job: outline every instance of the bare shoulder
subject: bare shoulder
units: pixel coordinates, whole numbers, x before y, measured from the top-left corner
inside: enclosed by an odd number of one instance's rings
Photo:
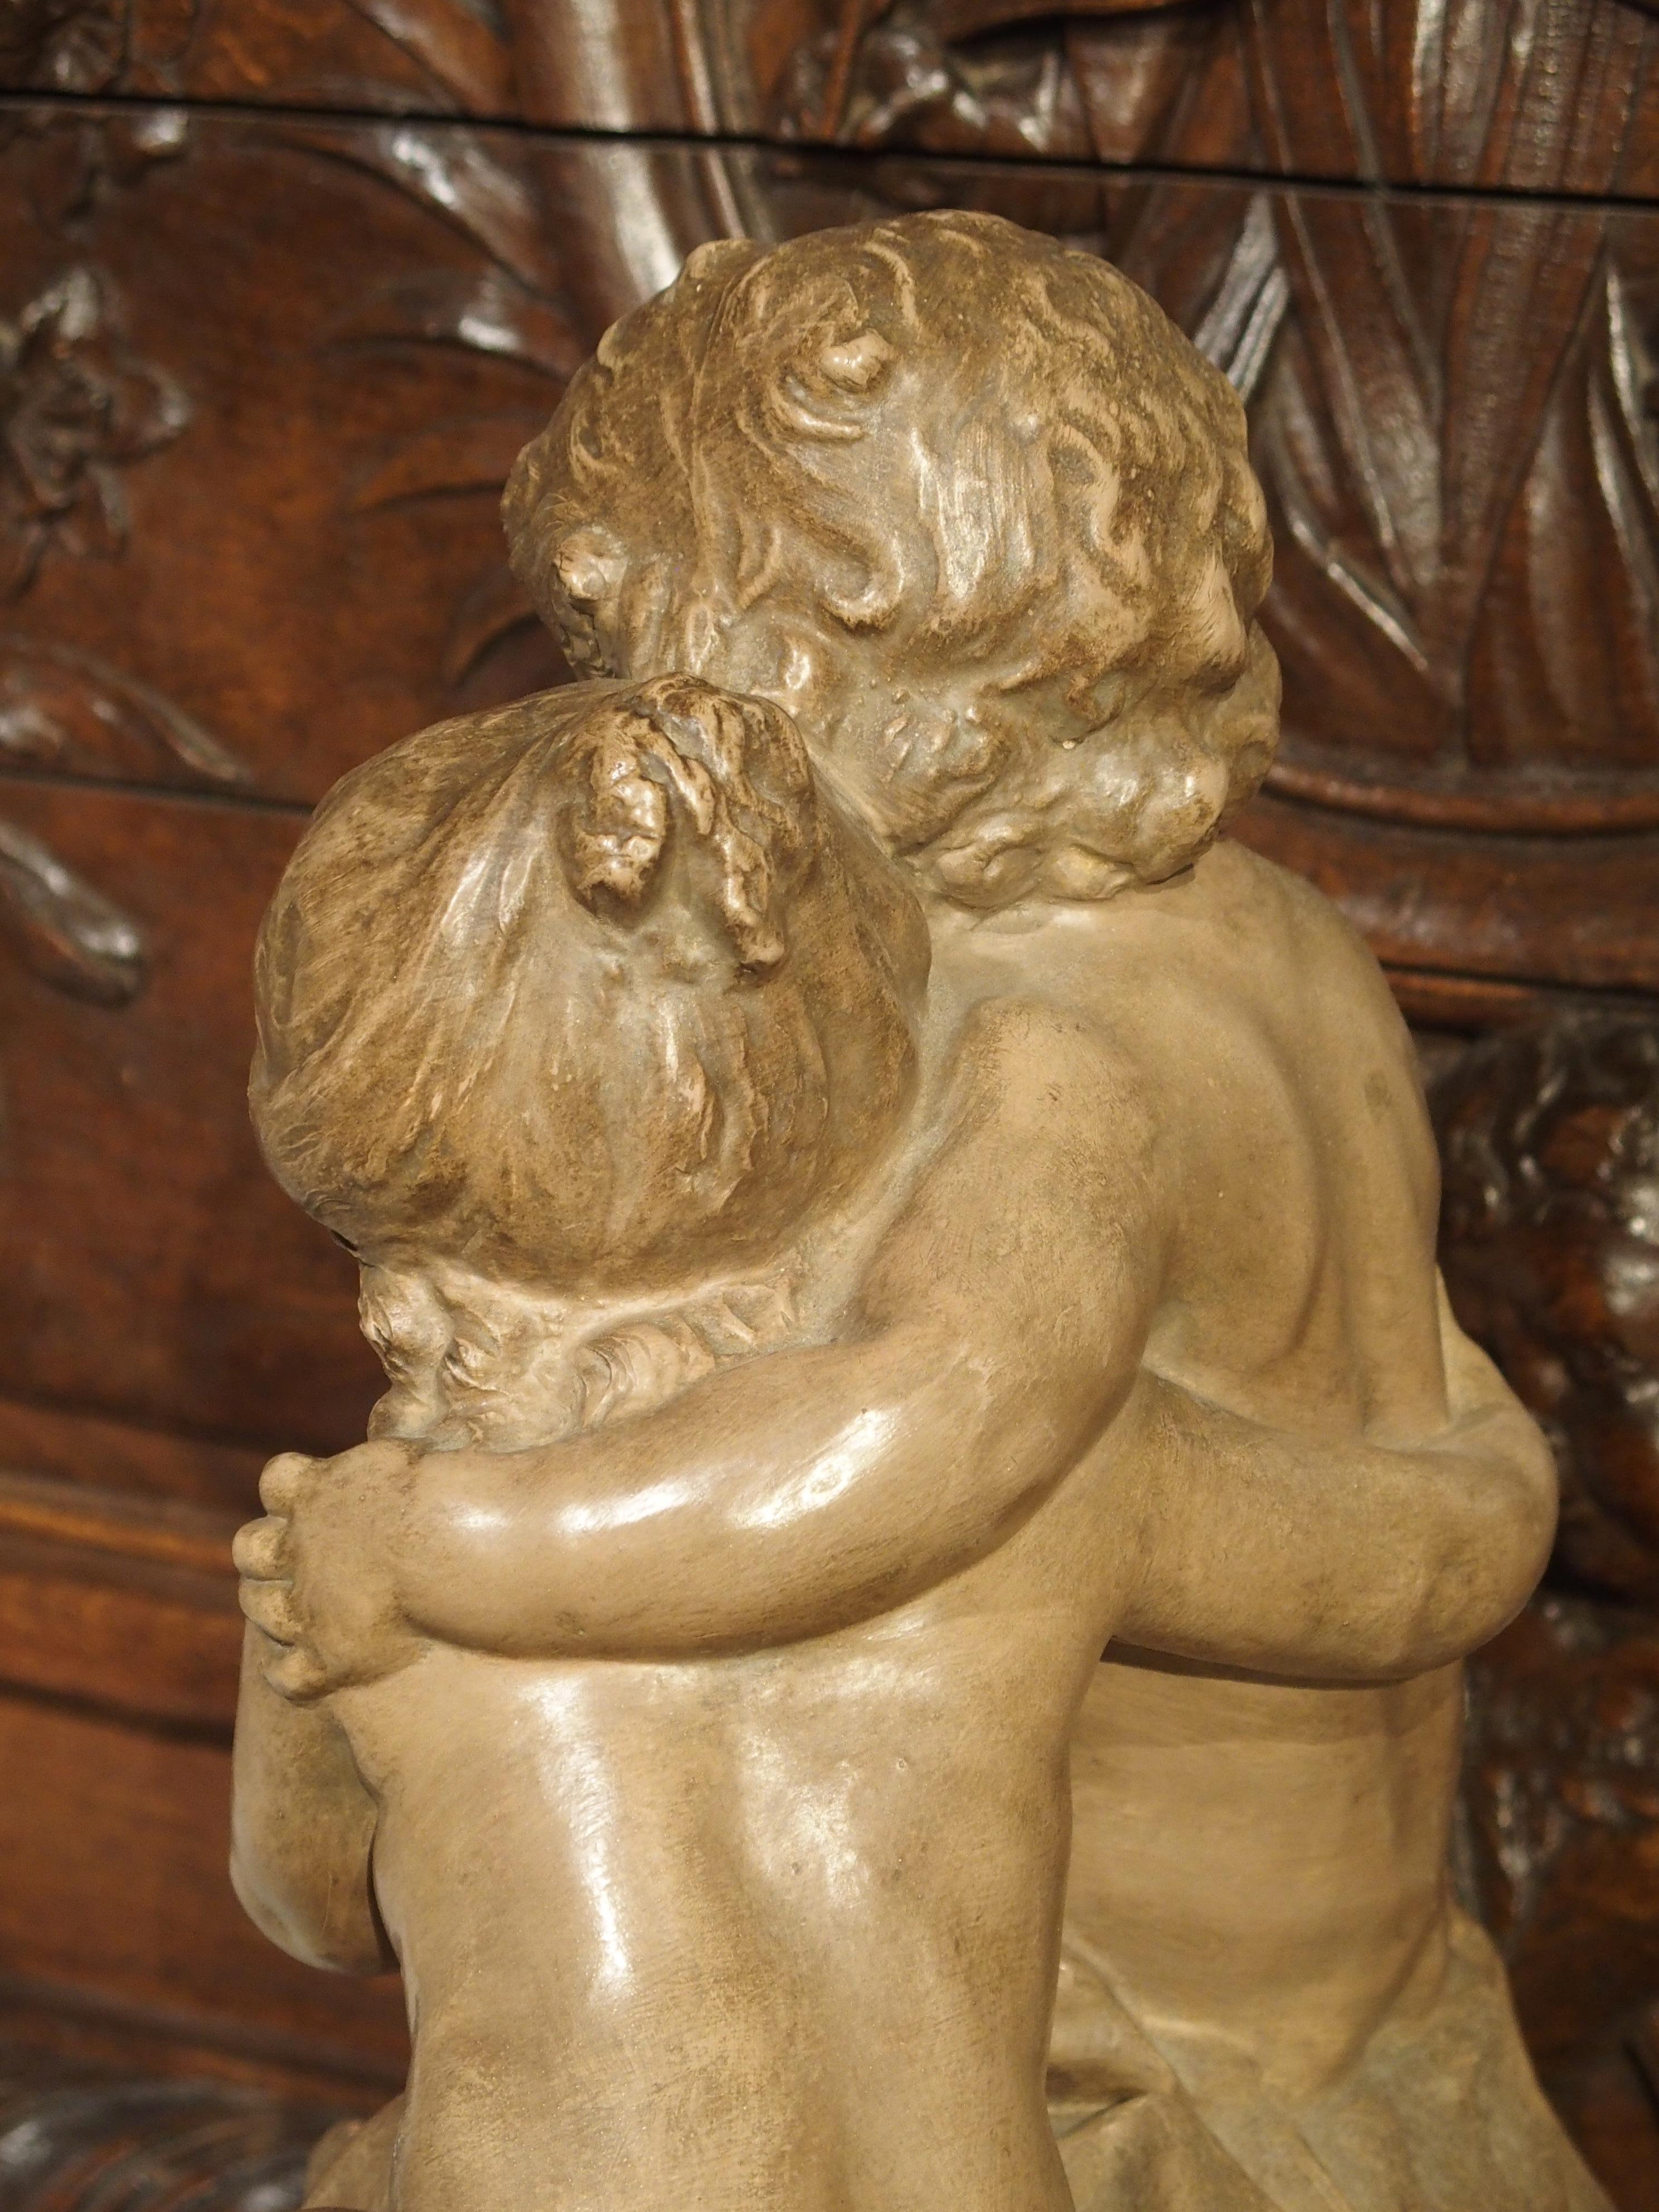
[[[1132,1035],[1100,1018],[1093,1011],[1036,994],[1012,993],[979,1000],[962,1024],[957,1043],[957,1064],[962,1078],[973,1088],[986,1087],[1011,1106],[1046,1108],[1051,1113],[1072,1106],[1092,1109],[1109,1102],[1125,1108],[1147,1095],[1150,1078],[1133,1047]]]
[[[1259,925],[1276,927],[1329,957],[1355,958],[1370,963],[1372,958],[1361,937],[1334,902],[1307,878],[1281,866],[1231,837],[1224,837],[1202,858],[1194,872],[1217,902],[1230,912],[1249,913]]]
[[[1409,1038],[1382,967],[1356,927],[1314,884],[1229,838],[1219,842],[1200,864],[1217,927],[1224,939],[1247,952],[1267,1006],[1335,1021],[1354,1042],[1368,1036],[1379,1048],[1409,1053]]]
[[[1168,1193],[1159,1175],[1152,1089],[1133,1060],[1091,1020],[1038,995],[1012,994],[980,999],[954,1032],[939,1108],[919,1128],[918,1174],[860,1298],[866,1316],[905,1310],[913,1297],[930,1314],[1007,1310],[1036,1285],[1066,1284],[1069,1304],[1080,1315],[1121,1291],[1124,1280],[1156,1281],[1167,1239]],[[1107,1265],[1109,1254],[1139,1255],[1127,1275]]]
[[[1403,1176],[1419,1208],[1431,1212],[1437,1195],[1437,1162],[1423,1097],[1417,1050],[1382,967],[1357,929],[1314,884],[1230,840],[1216,850],[1215,890],[1224,933],[1247,951],[1233,970],[1247,1020],[1257,1026],[1279,1066],[1288,1072],[1298,1115],[1321,1125],[1324,1141],[1364,1153],[1375,1177],[1385,1158]]]
[[[1031,1201],[1024,1184],[1034,1177],[1052,1206],[1054,1192],[1069,1188],[1080,1200],[1109,1192],[1112,1208],[1142,1213],[1153,1199],[1158,1127],[1157,1073],[1136,1049],[1133,1031],[1121,1032],[1083,1011],[1035,995],[1011,994],[981,1000],[963,1024],[954,1055],[951,1147],[963,1158],[996,1157],[1000,1196],[1023,1205]],[[1000,1190],[986,1188],[979,1202],[994,1206]]]

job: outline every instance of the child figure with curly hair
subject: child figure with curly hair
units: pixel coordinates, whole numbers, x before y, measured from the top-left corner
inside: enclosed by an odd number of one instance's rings
[[[385,1956],[362,1868],[410,1979],[417,2053],[394,2168],[370,2136],[319,2175],[317,2201],[449,2212],[787,2205],[793,2212],[1060,2212],[1066,2204],[1527,2212],[1598,2203],[1530,2081],[1500,1982],[1444,1887],[1462,1656],[1520,1606],[1548,1548],[1554,1487],[1542,1443],[1437,1297],[1434,1160],[1408,1041],[1375,963],[1319,896],[1219,836],[1272,757],[1277,672],[1255,620],[1270,555],[1236,399],[1147,300],[1103,264],[983,216],[932,216],[696,255],[676,285],[611,332],[508,487],[515,562],[580,669],[611,681],[690,678],[800,725],[843,857],[844,906],[776,909],[789,945],[842,945],[818,962],[825,1110],[733,1045],[741,1141],[687,1000],[629,1132],[635,1035],[665,991],[757,988],[736,956],[678,975],[680,921],[647,939],[642,985],[599,962],[546,1012],[561,1049],[520,1062],[487,1010],[524,1004],[519,965],[484,983],[438,956],[459,890],[406,957],[388,896],[386,958],[438,959],[421,1005],[477,1004],[413,1060],[417,1107],[398,1118],[395,1050],[374,1039],[346,1164],[307,1149],[337,1113],[338,1073],[267,1048],[255,1098],[278,1171],[364,1258],[387,1352],[418,1373],[358,1453],[272,1463],[264,1521],[239,1540],[252,1634],[238,1814],[242,1892],[278,1941],[348,1966]],[[447,864],[507,913],[542,831]],[[1424,2102],[1413,2042],[1471,2053],[1480,2094]],[[375,1762],[373,1720],[422,1697],[428,1755]],[[871,975],[894,1014],[839,1072],[827,1041],[860,1028]],[[281,1820],[298,1773],[327,1815],[297,1848]],[[477,1419],[492,1395],[556,1408],[540,1429]],[[707,1147],[738,1179],[699,1220],[695,1187]],[[264,989],[274,1007],[300,955],[275,923]],[[623,1013],[614,1072],[592,1012],[604,977]],[[500,718],[410,743],[487,750]],[[434,1967],[418,1947],[447,1917],[471,1932]],[[375,1224],[390,1188],[414,1193],[402,1241]],[[1073,1743],[1080,1805],[1062,1962]],[[1057,2151],[1042,2099],[1047,2060],[1066,2136]],[[668,788],[625,768],[594,793]]]

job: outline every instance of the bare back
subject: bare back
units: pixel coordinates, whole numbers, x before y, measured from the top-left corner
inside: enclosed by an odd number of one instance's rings
[[[1375,960],[1320,894],[1235,844],[1223,842],[1182,880],[1068,912],[1023,933],[1000,920],[964,928],[946,958],[968,990],[1033,990],[1085,1018],[1135,1066],[1158,1111],[1159,1179],[1170,1198],[1165,1289],[1149,1339],[1147,1364],[1199,1395],[1256,1419],[1331,1442],[1435,1431],[1448,1418],[1433,1262],[1437,1171],[1408,1036]],[[1457,1669],[1401,1685],[1307,1688],[1116,1649],[1088,1691],[1073,1741],[1074,1826],[1067,1923],[1198,2086],[1211,2073],[1259,2065],[1290,2094],[1316,2087],[1352,2059],[1406,1987],[1433,1984],[1443,1950],[1446,1840],[1461,1720]]]
[[[1408,1036],[1375,961],[1334,908],[1310,886],[1229,841],[1175,884],[1137,889],[1103,904],[1061,908],[1040,929],[1016,929],[1000,916],[957,932],[945,960],[969,990],[1029,992],[1096,1024],[1114,1055],[1128,1058],[1155,1105],[1170,1234],[1164,1297],[1148,1349],[1149,1363],[1167,1376],[1253,1418],[1341,1440],[1360,1430],[1425,1434],[1446,1419],[1432,1255],[1438,1175]]]

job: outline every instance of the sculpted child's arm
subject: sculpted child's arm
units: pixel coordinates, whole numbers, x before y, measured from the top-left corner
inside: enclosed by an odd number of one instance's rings
[[[564,1650],[698,1650],[810,1637],[902,1601],[984,1555],[1067,1470],[1130,1389],[1158,1286],[1158,1259],[1147,1220],[1152,1186],[1149,1121],[1115,1081],[1101,1047],[1077,1026],[1036,1010],[1003,1006],[981,1014],[963,1037],[945,1139],[866,1277],[850,1340],[766,1356],[725,1370],[654,1415],[513,1461],[433,1455],[417,1478],[442,1494],[404,1593],[410,1616],[426,1631],[489,1649],[535,1650],[550,1637]]]
[[[495,1652],[687,1652],[808,1638],[902,1601],[985,1554],[1074,1463],[1132,1387],[1161,1269],[1152,1211],[1151,1121],[1081,1027],[1034,1008],[983,1009],[964,1032],[944,1139],[867,1273],[849,1338],[820,1346],[773,1352],[721,1371],[654,1413],[553,1446],[515,1455],[431,1454],[411,1474],[398,1571],[403,1611],[417,1632]]]
[[[369,1868],[377,1809],[358,1776],[343,1733],[325,1706],[296,1706],[270,1686],[264,1674],[277,1651],[259,1629],[249,1625],[245,1638],[234,1755],[231,1877],[239,1899],[259,1929],[289,1954],[311,1966],[368,1975],[394,1970],[397,1965],[373,1905]]]
[[[1265,1427],[1147,1377],[1126,1417],[1149,1428],[1147,1460],[1160,1469],[1159,1494],[1148,1499],[1140,1555],[1146,1566],[1118,1634],[1122,1641],[1194,1659],[1329,1680],[1405,1679],[1467,1655],[1508,1625],[1535,1586],[1548,1557],[1556,1521],[1557,1476],[1547,1440],[1488,1359],[1459,1329],[1440,1291],[1441,1325],[1451,1420],[1440,1434],[1412,1445],[1316,1442]]]

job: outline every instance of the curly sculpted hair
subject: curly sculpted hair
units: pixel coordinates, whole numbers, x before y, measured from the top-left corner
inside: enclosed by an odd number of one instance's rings
[[[584,684],[424,732],[361,766],[332,790],[301,841],[264,920],[256,956],[258,1041],[250,1100],[264,1154],[283,1187],[368,1264],[448,1259],[491,1279],[559,1291],[649,1291],[702,1271],[750,1263],[858,1182],[897,1125],[915,1079],[913,1020],[926,984],[927,929],[902,872],[817,788],[799,732],[781,710],[672,675],[642,684]]]
[[[513,473],[503,506],[516,571],[581,670],[642,674],[651,666],[715,671],[718,645],[751,618],[857,653],[859,682],[891,708],[858,763],[843,757],[853,738],[805,715],[808,738],[867,799],[885,836],[951,896],[994,905],[1036,888],[1085,897],[1170,873],[1194,857],[1265,774],[1277,734],[1278,671],[1253,617],[1270,578],[1272,551],[1237,396],[1144,293],[1105,262],[990,216],[936,212],[806,235],[770,250],[734,240],[700,248],[673,286],[613,327]]]

